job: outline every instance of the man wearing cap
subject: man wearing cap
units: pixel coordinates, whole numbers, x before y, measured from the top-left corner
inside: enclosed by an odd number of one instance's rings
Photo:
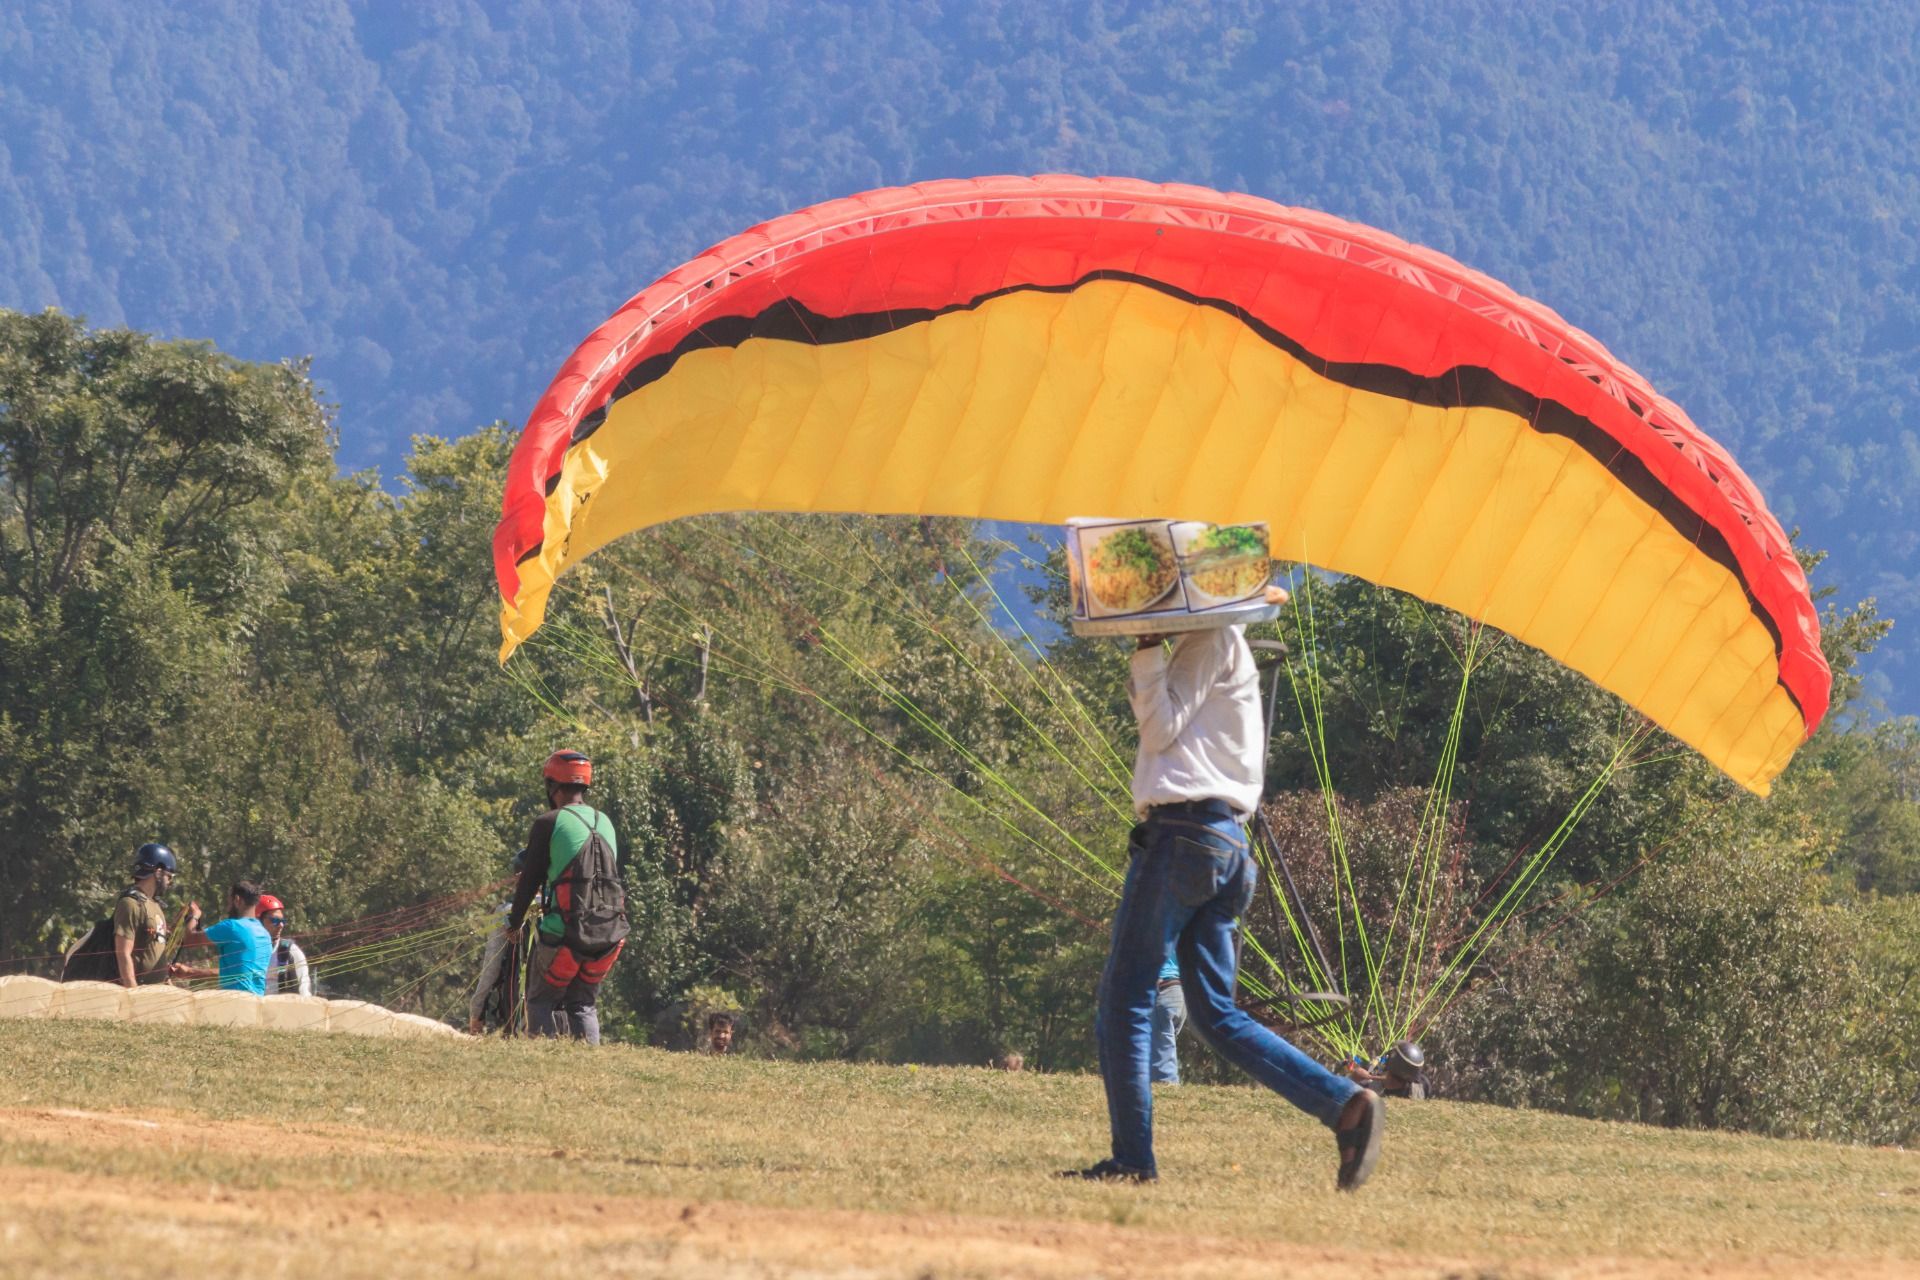
[[[527,999],[532,1033],[556,1038],[564,1032],[590,1044],[599,1044],[596,991],[617,958],[628,931],[624,889],[617,864],[618,848],[612,820],[585,802],[592,777],[592,762],[580,751],[554,751],[542,768],[549,810],[534,821],[527,840],[525,864],[518,879],[507,922],[507,942],[518,942],[530,903],[541,893],[549,906],[536,925]]]
[[[1378,1158],[1383,1109],[1378,1096],[1333,1073],[1264,1027],[1236,1005],[1239,919],[1253,899],[1257,873],[1243,825],[1259,804],[1264,784],[1265,736],[1254,658],[1239,624],[1140,638],[1130,666],[1129,696],[1141,733],[1131,789],[1138,819],[1129,841],[1130,860],[1097,1000],[1096,1037],[1109,1111],[1113,1156],[1067,1176],[1144,1183],[1158,1178],[1152,1144],[1151,1029],[1157,982],[1171,944],[1191,1023],[1218,1054],[1335,1131],[1340,1158],[1335,1185],[1349,1191],[1365,1182]]]

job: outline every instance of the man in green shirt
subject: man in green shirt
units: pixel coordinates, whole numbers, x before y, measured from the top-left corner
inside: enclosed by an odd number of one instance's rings
[[[132,874],[133,884],[117,899],[112,917],[114,956],[118,982],[124,987],[165,982],[169,979],[165,958],[168,940],[168,922],[157,900],[169,889],[178,867],[172,851],[162,843],[147,843],[136,851]]]
[[[524,919],[535,896],[542,895],[546,909],[536,925],[527,1000],[532,1033],[556,1038],[565,1031],[590,1044],[599,1044],[596,991],[617,958],[628,930],[624,891],[617,864],[618,848],[612,820],[585,802],[592,775],[591,761],[578,751],[553,752],[542,769],[550,809],[534,821],[506,925],[508,942],[519,942]]]

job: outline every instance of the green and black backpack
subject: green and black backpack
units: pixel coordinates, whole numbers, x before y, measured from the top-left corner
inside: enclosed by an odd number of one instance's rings
[[[579,957],[601,956],[627,938],[629,931],[625,891],[611,830],[602,833],[603,814],[581,805],[593,817],[590,823],[572,805],[559,812],[583,828],[585,836],[578,852],[553,882],[553,903],[563,925],[563,943]]]

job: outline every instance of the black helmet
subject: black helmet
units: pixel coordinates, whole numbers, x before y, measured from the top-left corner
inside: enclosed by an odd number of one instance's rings
[[[141,879],[159,869],[174,873],[178,870],[175,855],[165,844],[150,842],[140,846],[134,854],[134,876]]]
[[[510,862],[511,871],[518,874],[524,871],[528,850],[524,848],[514,854]]]
[[[1383,1064],[1386,1074],[1401,1080],[1411,1081],[1417,1078],[1424,1070],[1426,1063],[1424,1052],[1415,1041],[1403,1040],[1394,1045],[1385,1056]]]

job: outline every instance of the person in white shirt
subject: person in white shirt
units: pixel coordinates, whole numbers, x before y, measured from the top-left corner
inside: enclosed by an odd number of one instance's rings
[[[1367,1180],[1378,1158],[1384,1111],[1378,1096],[1333,1073],[1257,1022],[1236,1004],[1239,919],[1253,899],[1257,873],[1244,826],[1261,801],[1266,745],[1254,659],[1240,625],[1141,638],[1132,660],[1129,694],[1141,733],[1131,789],[1138,822],[1129,839],[1130,862],[1097,1000],[1096,1037],[1109,1111],[1113,1157],[1064,1176],[1144,1182],[1158,1177],[1152,1146],[1151,1023],[1157,981],[1171,945],[1192,1024],[1219,1055],[1335,1130],[1340,1157],[1336,1186],[1351,1191]]]
[[[301,948],[289,937],[284,936],[286,924],[286,910],[282,901],[272,894],[262,894],[258,908],[258,918],[268,932],[272,947],[266,982],[266,994],[296,993],[305,997],[313,994],[311,977],[307,959]]]

